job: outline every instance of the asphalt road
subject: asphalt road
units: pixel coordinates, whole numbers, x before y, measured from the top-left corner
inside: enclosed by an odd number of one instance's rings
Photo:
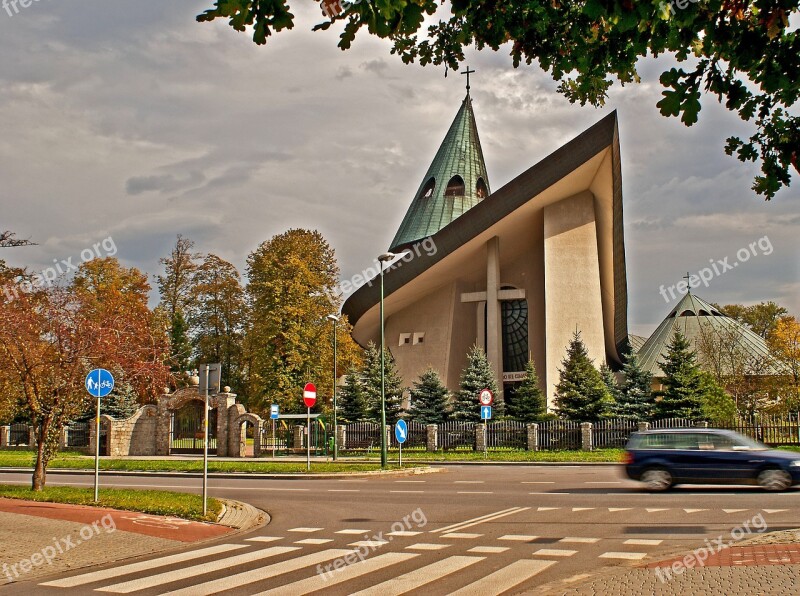
[[[116,593],[175,594],[254,594],[272,590],[288,596],[322,590],[329,594],[400,594],[411,590],[424,594],[516,594],[554,581],[580,577],[603,566],[637,564],[721,540],[727,543],[734,535],[793,528],[800,526],[800,490],[774,494],[747,487],[679,487],[667,493],[653,494],[642,491],[637,484],[622,477],[618,466],[463,466],[446,466],[444,473],[403,477],[321,480],[210,479],[210,494],[245,501],[270,513],[272,522],[256,532],[200,545],[190,550],[210,549],[179,561],[156,555],[144,566],[124,568],[130,561],[104,567],[108,572],[75,572],[61,576],[50,586],[20,583],[3,589],[10,594]],[[103,474],[102,486],[167,488],[200,492],[198,478],[126,477]],[[48,475],[49,484],[91,484],[92,477]],[[4,481],[28,481],[28,475],[5,475]]]

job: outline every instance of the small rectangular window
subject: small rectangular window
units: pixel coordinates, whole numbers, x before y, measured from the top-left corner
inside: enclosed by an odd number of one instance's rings
[[[424,338],[425,334],[424,332],[415,332],[413,338],[413,343],[414,345],[421,344],[424,342]]]
[[[401,346],[407,345],[411,344],[412,337],[412,333],[402,333],[401,335],[400,333],[398,345]]]

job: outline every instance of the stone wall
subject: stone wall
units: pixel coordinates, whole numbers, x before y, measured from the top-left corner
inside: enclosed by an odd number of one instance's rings
[[[129,418],[122,420],[115,420],[107,417],[107,423],[110,427],[110,445],[109,456],[114,457],[123,457],[131,455],[138,456],[148,456],[156,454],[156,447],[157,407],[153,405],[148,405],[141,408]]]

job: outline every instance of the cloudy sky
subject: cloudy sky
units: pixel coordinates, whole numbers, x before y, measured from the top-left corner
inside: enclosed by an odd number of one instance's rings
[[[293,2],[297,25],[260,48],[222,22],[199,24],[194,19],[212,0],[74,0],[70,2],[39,0],[12,16],[0,10],[0,195],[3,204],[0,225],[40,244],[36,247],[5,250],[3,259],[38,270],[64,258],[79,262],[81,251],[111,235],[122,263],[155,274],[179,232],[195,241],[198,250],[215,253],[243,269],[246,255],[263,241],[292,227],[318,228],[336,249],[344,280],[368,266],[388,246],[464,95],[464,78],[434,67],[406,66],[389,53],[389,44],[362,36],[347,53],[337,50],[337,32],[310,32],[322,14],[314,1]],[[800,179],[769,203],[749,190],[755,169],[723,154],[724,139],[730,134],[750,135],[748,126],[707,100],[699,124],[691,128],[657,114],[658,74],[668,65],[662,61],[642,63],[643,84],[615,88],[605,109],[572,105],[555,92],[555,84],[536,67],[513,69],[506,53],[468,52],[475,111],[492,188],[498,188],[614,109],[618,109],[621,136],[630,330],[648,334],[670,309],[658,291],[718,260],[737,261],[736,252],[762,239],[751,257],[696,291],[703,298],[724,303],[775,300],[800,315]]]

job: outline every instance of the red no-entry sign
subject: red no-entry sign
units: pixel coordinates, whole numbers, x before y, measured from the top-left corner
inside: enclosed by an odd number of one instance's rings
[[[311,383],[307,383],[304,388],[303,395],[304,404],[309,408],[313,407],[316,401],[317,394],[315,385]]]

